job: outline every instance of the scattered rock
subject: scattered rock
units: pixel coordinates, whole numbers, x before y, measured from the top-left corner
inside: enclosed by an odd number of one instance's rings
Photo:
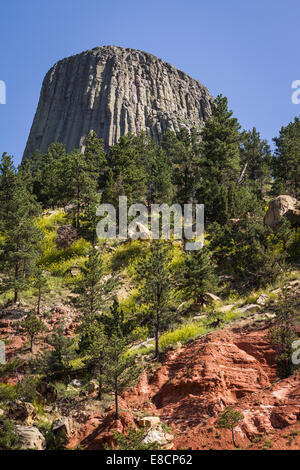
[[[244,313],[249,311],[252,312],[259,311],[261,308],[261,306],[257,304],[249,304],[237,309],[239,312]]]
[[[261,294],[257,300],[256,303],[259,305],[265,305],[267,300],[269,299],[269,296],[265,294]]]
[[[207,315],[205,314],[201,315],[197,315],[193,317],[193,320],[197,321],[200,320],[207,318]]]
[[[204,298],[205,302],[209,304],[212,304],[214,302],[218,302],[222,300],[216,295],[211,293],[205,293]]]
[[[8,404],[8,418],[16,421],[20,421],[25,423],[29,425],[33,423],[35,418],[36,414],[34,407],[31,403],[25,402],[19,401],[21,400],[15,400],[17,401],[13,401]]]
[[[219,312],[224,313],[226,313],[232,310],[235,306],[234,304],[228,304],[230,305],[225,305],[219,308],[218,307]]]
[[[77,229],[70,225],[62,225],[57,231],[58,236],[56,242],[57,248],[60,249],[65,249],[71,246],[77,238],[78,236]]]
[[[73,386],[71,387],[80,388],[82,386],[81,382],[76,379],[75,379],[71,381],[69,385]]]
[[[142,442],[146,444],[155,443],[156,443],[161,447],[165,448],[166,445],[168,449],[169,449],[173,447],[173,445],[169,445],[172,443],[173,439],[173,435],[164,432],[160,425],[159,427],[158,427],[154,429],[150,428],[150,429],[145,435],[143,438]]]
[[[142,427],[153,427],[151,428],[158,426],[160,423],[160,418],[157,416],[147,416],[138,420],[138,425]]]
[[[44,450],[46,446],[46,441],[44,437],[36,427],[26,426],[16,425],[16,431],[19,436],[20,440],[20,445],[22,450]]]

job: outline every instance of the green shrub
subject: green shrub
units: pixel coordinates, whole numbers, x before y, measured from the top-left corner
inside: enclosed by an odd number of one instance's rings
[[[13,423],[9,420],[4,419],[0,419],[0,450],[14,450],[18,448],[19,437],[15,430]]]
[[[201,324],[195,322],[189,323],[173,331],[170,331],[162,334],[160,338],[160,346],[162,350],[169,346],[177,343],[178,342],[185,343],[189,340],[206,333],[207,329]]]
[[[17,398],[17,389],[16,385],[2,384],[0,384],[0,402],[5,402],[13,400]]]
[[[30,375],[25,375],[22,380],[18,383],[16,387],[16,391],[18,398],[29,402],[33,402],[37,397],[37,386],[39,382],[40,379],[34,376]]]

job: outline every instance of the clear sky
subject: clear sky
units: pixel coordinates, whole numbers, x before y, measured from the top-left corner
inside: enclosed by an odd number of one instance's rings
[[[228,97],[230,106],[244,128],[256,126],[264,138],[270,140],[279,133],[280,126],[285,125],[300,113],[300,105],[291,104],[291,83],[295,80],[300,80],[299,52],[300,0],[112,0],[0,0],[0,80],[5,81],[7,89],[6,105],[0,104],[0,153],[5,151],[15,156],[15,163],[20,162],[35,112],[44,75],[55,62],[65,57],[100,45],[116,45],[144,50],[153,54],[181,69],[207,86],[214,97],[220,92]]]

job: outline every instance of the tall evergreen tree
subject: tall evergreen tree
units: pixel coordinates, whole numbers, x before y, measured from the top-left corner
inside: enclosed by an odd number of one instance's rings
[[[203,303],[204,301],[204,294],[208,292],[216,292],[218,289],[218,279],[216,273],[216,266],[212,259],[212,257],[207,247],[203,247],[202,249],[187,255],[183,272],[181,285],[190,298],[195,298],[198,302]]]
[[[110,339],[106,348],[106,355],[105,366],[103,372],[104,383],[109,391],[113,391],[115,398],[115,419],[119,419],[119,393],[126,387],[130,386],[138,376],[140,372],[140,370],[135,363],[135,359],[126,353],[126,342],[123,338],[113,335]]]
[[[275,323],[269,331],[269,339],[272,346],[276,350],[277,373],[280,378],[285,378],[291,375],[298,368],[292,361],[292,356],[293,352],[292,343],[297,339],[296,326],[300,318],[300,306],[299,299],[293,296],[291,292],[284,291],[275,308],[276,315],[275,319]]]
[[[14,290],[14,302],[19,301],[19,292],[27,287],[28,283],[27,277],[31,272],[34,266],[34,262],[38,255],[38,244],[43,235],[34,222],[34,216],[38,211],[38,207],[33,198],[27,189],[27,182],[22,177],[22,172],[20,171],[14,175],[13,166],[6,161],[5,168],[9,167],[10,177],[13,177],[13,183],[11,187],[11,193],[9,201],[4,209],[1,219],[1,227],[4,235],[1,241],[1,249],[0,262],[5,275],[1,284],[1,290],[4,291]],[[0,189],[0,193],[3,194],[8,191],[4,182]],[[8,181],[7,178],[3,178],[3,172],[0,178],[2,182]]]
[[[289,123],[286,127],[282,127],[278,137],[273,139],[276,145],[275,154],[272,165],[275,182],[273,190],[275,194],[284,193],[289,194],[296,198],[300,198],[300,179],[299,175],[300,161],[300,118],[296,117],[293,122]]]
[[[169,306],[171,290],[171,276],[169,268],[170,256],[170,248],[168,244],[164,243],[160,240],[152,240],[149,255],[146,259],[141,260],[136,269],[136,280],[141,288],[140,293],[141,301],[145,303],[149,308],[150,322],[154,328],[155,336],[155,356],[159,359],[159,335],[165,319],[170,312]]]
[[[191,133],[185,128],[183,128],[176,134],[170,131],[165,133],[162,139],[162,147],[165,151],[168,157],[169,162],[169,166],[173,165],[172,180],[176,190],[176,202],[181,203],[181,204],[195,202],[196,192],[200,173],[199,162],[200,155],[199,150],[199,134],[195,129]]]
[[[264,187],[268,180],[270,175],[271,155],[270,148],[265,140],[261,140],[259,132],[258,133],[255,127],[249,132],[244,132],[242,135],[242,140],[241,153],[243,169],[239,179],[239,184],[243,183],[243,185],[248,178],[248,184],[251,183],[254,188],[257,188],[262,196]]]
[[[35,312],[30,312],[26,317],[26,318],[19,323],[22,332],[28,335],[30,339],[30,350],[31,354],[33,352],[33,348],[34,340],[38,335],[40,333],[41,333],[46,330],[45,324],[38,317]]]
[[[114,283],[113,279],[104,280],[105,270],[102,256],[96,248],[92,248],[89,252],[87,261],[82,269],[82,277],[77,286],[75,291],[79,294],[75,301],[77,308],[81,309],[86,314],[92,315],[106,308],[107,301],[113,285]]]
[[[220,94],[216,99],[211,116],[206,122],[201,134],[202,139],[200,146],[201,157],[199,165],[201,176],[198,193],[197,192],[198,200],[204,203],[206,215],[209,220],[223,222],[223,212],[226,201],[225,196],[227,187],[237,182],[241,171],[240,146],[241,137],[239,132],[240,126],[236,118],[232,117],[232,111],[228,110],[228,104],[227,99]]]

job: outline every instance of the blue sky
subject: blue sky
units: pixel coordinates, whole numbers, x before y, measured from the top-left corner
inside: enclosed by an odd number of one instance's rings
[[[7,103],[0,106],[0,153],[5,151],[15,156],[15,163],[20,162],[35,112],[44,75],[55,62],[67,56],[98,46],[111,44],[140,49],[154,54],[184,71],[207,86],[214,96],[220,93],[228,96],[230,105],[244,129],[256,126],[264,138],[270,140],[279,133],[280,126],[285,125],[300,113],[300,105],[291,104],[291,82],[300,78],[299,57],[300,0],[150,0],[2,0],[0,7],[1,26],[0,31],[0,80],[5,81],[7,88]]]

